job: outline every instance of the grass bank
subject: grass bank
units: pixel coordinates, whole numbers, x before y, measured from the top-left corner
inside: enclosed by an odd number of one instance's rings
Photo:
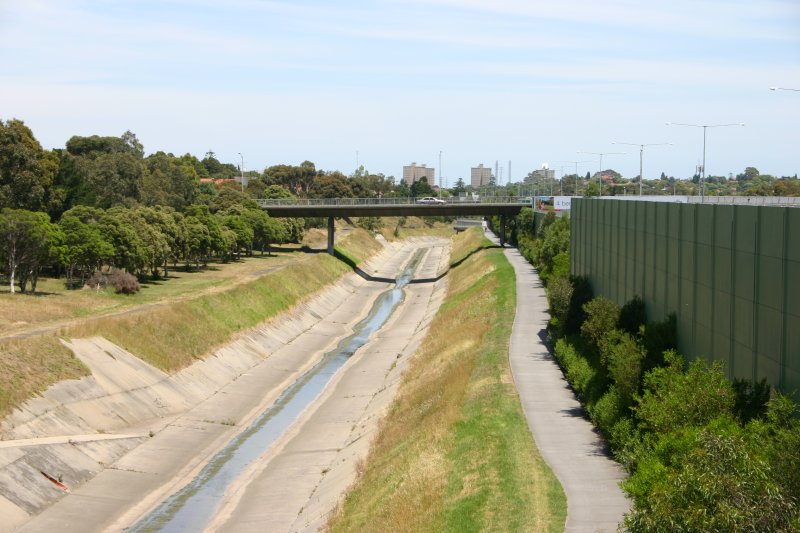
[[[209,354],[217,347],[229,342],[235,333],[254,326],[286,310],[340,277],[349,270],[347,266],[326,254],[320,254],[311,260],[298,263],[223,292],[214,293],[156,308],[142,313],[124,314],[89,322],[68,329],[62,336],[79,338],[93,336],[102,336],[166,372],[174,372]]]
[[[453,223],[436,219],[439,217],[424,217],[409,216],[405,217],[382,217],[379,231],[387,241],[392,241],[411,237],[434,236],[446,238],[451,238],[454,234]]]
[[[289,267],[267,272],[246,282],[231,283],[229,288],[215,291],[200,291],[198,295],[177,299],[165,298],[170,303],[142,310],[130,305],[131,312],[109,316],[89,317],[55,332],[33,335],[26,338],[0,340],[0,420],[27,400],[60,381],[89,375],[88,369],[59,342],[59,338],[105,337],[151,364],[167,372],[174,372],[211,353],[218,347],[230,341],[237,332],[252,327],[292,307],[350,271],[348,266],[326,254],[317,254],[305,260],[297,260]],[[355,230],[339,247],[359,263],[380,249],[380,245],[363,230]],[[195,284],[205,287],[204,274],[198,272]],[[77,298],[84,298],[80,291],[70,291]],[[160,303],[157,298],[146,303]],[[214,279],[218,277],[213,272],[208,275]]]
[[[561,531],[566,517],[566,500],[560,485],[539,454],[530,435],[511,376],[507,354],[516,296],[514,271],[498,248],[470,254],[488,243],[479,230],[462,233],[455,238],[453,256],[467,258],[450,272],[448,296],[433,321],[430,332],[408,369],[397,398],[380,428],[362,473],[330,523],[331,531]]]

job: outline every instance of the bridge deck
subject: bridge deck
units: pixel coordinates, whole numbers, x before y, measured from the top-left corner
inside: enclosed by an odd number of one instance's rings
[[[321,217],[416,216],[463,216],[498,215],[513,216],[518,214],[522,208],[531,206],[531,197],[493,197],[479,200],[452,198],[441,204],[432,204],[416,203],[413,198],[377,198],[373,199],[353,198],[331,199],[298,199],[258,200],[259,205],[273,217]]]

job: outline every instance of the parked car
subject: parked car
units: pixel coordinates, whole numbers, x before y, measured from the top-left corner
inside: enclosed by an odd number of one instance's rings
[[[432,197],[422,197],[416,199],[416,203],[421,204],[444,204],[447,203],[443,200],[438,198]]]

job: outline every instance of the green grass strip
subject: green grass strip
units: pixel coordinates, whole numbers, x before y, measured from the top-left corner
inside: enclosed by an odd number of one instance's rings
[[[469,239],[474,248],[484,243],[473,235],[458,236],[455,246],[464,262],[450,272],[449,294],[431,326],[431,331],[406,373],[397,398],[382,423],[361,476],[330,523],[333,531],[562,531],[566,517],[566,498],[556,478],[540,457],[529,431],[510,372],[508,348],[516,301],[514,272],[501,250],[491,249],[471,254],[458,239]]]

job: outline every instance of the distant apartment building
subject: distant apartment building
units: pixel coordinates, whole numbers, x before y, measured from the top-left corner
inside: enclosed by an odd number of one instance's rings
[[[550,181],[555,179],[555,170],[547,168],[542,168],[534,171],[528,174],[524,179],[524,183],[539,183],[543,181]]]
[[[492,176],[491,168],[486,167],[482,164],[478,164],[480,166],[471,168],[471,179],[470,183],[472,187],[478,187],[482,185],[486,185],[490,184]]]
[[[405,166],[403,168],[403,180],[406,185],[411,186],[414,182],[419,181],[422,177],[426,178],[428,183],[432,186],[435,184],[435,169],[427,167],[425,163],[418,167],[417,162],[412,162],[411,165]]]

